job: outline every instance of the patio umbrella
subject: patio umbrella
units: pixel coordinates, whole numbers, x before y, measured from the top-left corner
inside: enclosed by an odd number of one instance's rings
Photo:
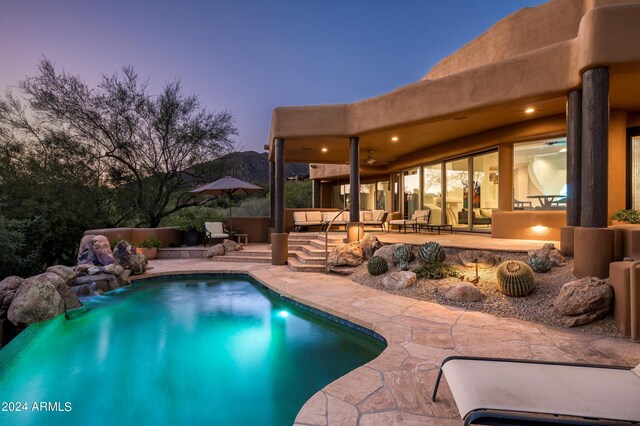
[[[192,190],[191,192],[203,195],[218,196],[227,195],[229,199],[229,225],[232,232],[232,213],[231,202],[233,194],[238,194],[245,195],[256,192],[263,191],[263,188],[233,177],[227,176],[220,179]]]

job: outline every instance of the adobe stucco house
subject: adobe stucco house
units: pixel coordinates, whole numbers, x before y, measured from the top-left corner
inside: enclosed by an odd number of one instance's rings
[[[357,223],[359,210],[384,209],[406,219],[416,210],[431,208],[430,222],[451,224],[456,231],[490,232],[493,237],[556,240],[562,239],[565,250],[590,245],[613,251],[613,230],[609,228],[611,215],[621,208],[640,207],[640,0],[554,0],[537,7],[523,9],[498,22],[485,33],[441,61],[420,80],[379,96],[348,104],[275,108],[273,115],[269,147],[273,170],[274,264],[283,260],[286,249],[283,195],[283,162],[310,162],[314,189],[314,207],[342,208],[349,204],[351,222]]]

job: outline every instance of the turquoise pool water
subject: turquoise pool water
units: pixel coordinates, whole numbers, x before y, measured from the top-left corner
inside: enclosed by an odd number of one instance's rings
[[[61,317],[29,327],[0,352],[0,408],[15,411],[0,411],[0,425],[291,425],[303,403],[325,385],[377,356],[385,345],[371,336],[320,316],[292,304],[245,276],[194,276],[145,281],[93,299],[85,304],[89,311],[70,320]]]

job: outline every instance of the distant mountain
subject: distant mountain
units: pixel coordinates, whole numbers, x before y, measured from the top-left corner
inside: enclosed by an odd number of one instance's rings
[[[203,173],[205,179],[211,181],[216,180],[225,176],[230,176],[250,182],[269,185],[269,170],[268,153],[258,153],[254,151],[233,152],[215,160],[199,164],[196,168]],[[304,163],[287,163],[285,167],[286,178],[298,175],[309,176],[309,165]]]

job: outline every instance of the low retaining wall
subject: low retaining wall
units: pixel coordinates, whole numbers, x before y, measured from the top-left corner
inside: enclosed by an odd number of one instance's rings
[[[184,244],[184,232],[175,227],[165,227],[161,228],[118,228],[94,229],[85,231],[84,235],[103,235],[108,238],[111,243],[123,239],[131,242],[137,245],[152,235],[162,242],[163,247],[176,246]]]
[[[268,242],[268,231],[270,219],[269,217],[232,217],[231,221],[233,228],[241,230],[239,233],[248,234],[248,243],[264,243]],[[229,219],[227,219],[226,224],[227,228],[229,228]]]
[[[491,234],[493,238],[538,240],[545,240],[560,241],[560,228],[566,225],[566,211],[562,210],[544,211],[530,210],[532,211],[497,211],[492,214],[492,225]]]

